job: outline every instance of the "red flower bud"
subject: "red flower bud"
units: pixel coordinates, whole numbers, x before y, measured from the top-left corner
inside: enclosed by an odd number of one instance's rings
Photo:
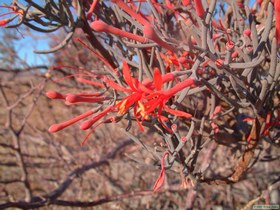
[[[114,27],[107,24],[102,21],[98,20],[95,20],[97,21],[94,21],[90,24],[91,28],[98,32],[106,32],[114,34],[119,36],[124,37],[135,40],[136,41],[144,43],[147,42],[146,38],[145,38],[141,36],[124,31]]]

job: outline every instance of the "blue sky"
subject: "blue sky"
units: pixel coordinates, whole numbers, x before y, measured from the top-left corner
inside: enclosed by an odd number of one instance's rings
[[[26,31],[20,28],[17,30],[13,30],[13,32],[18,34],[21,38],[22,37],[19,41],[15,42],[15,46],[18,53],[21,59],[25,60],[29,65],[35,65],[48,64],[48,62],[50,55],[37,54],[33,53],[34,50],[38,50],[49,49],[48,42],[48,35],[31,30],[30,31],[31,36],[28,34],[24,32]],[[12,0],[0,0],[0,5],[4,5],[5,4],[9,5],[10,4]],[[0,14],[8,12],[8,10],[6,10],[0,9]],[[45,1],[39,0],[36,1],[40,2],[44,2]],[[3,29],[6,30],[11,30],[9,29]],[[0,33],[2,32],[0,28]]]

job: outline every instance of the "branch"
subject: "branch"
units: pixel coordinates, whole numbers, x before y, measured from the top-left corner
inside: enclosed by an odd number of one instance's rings
[[[119,144],[109,152],[102,158],[99,161],[90,163],[77,168],[72,171],[60,185],[58,188],[47,194],[43,196],[37,197],[32,197],[31,201],[29,202],[20,201],[18,202],[10,202],[2,204],[0,204],[0,209],[8,208],[13,207],[26,209],[37,208],[48,205],[52,204],[61,205],[66,205],[67,203],[71,203],[70,201],[56,200],[56,199],[64,193],[69,187],[75,178],[76,178],[82,175],[86,172],[92,169],[97,168],[103,165],[108,163],[109,160],[114,158],[117,154],[119,152],[127,146],[132,144],[134,142],[130,140],[127,140]],[[99,205],[100,201],[101,202],[105,203],[106,199],[104,200],[99,201],[94,205]],[[117,200],[117,198],[113,198],[113,199],[106,201],[109,202],[115,200]],[[81,203],[83,202],[79,202],[77,203]]]

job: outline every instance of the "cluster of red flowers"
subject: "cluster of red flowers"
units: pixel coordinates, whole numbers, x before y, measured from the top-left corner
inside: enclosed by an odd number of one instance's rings
[[[124,93],[128,95],[120,100],[114,100],[108,96],[104,96],[105,92],[89,94],[82,93],[80,94],[63,94],[53,91],[46,92],[48,97],[54,99],[62,99],[68,104],[72,104],[84,102],[101,104],[99,103],[107,104],[114,101],[103,110],[89,119],[83,122],[79,127],[83,130],[93,128],[93,130],[102,123],[110,121],[115,121],[115,116],[119,117],[124,115],[131,109],[133,110],[134,116],[139,126],[140,130],[144,130],[141,121],[150,119],[150,117],[156,117],[167,130],[171,131],[164,123],[167,119],[163,114],[163,110],[172,115],[187,118],[192,118],[191,114],[181,111],[172,109],[166,105],[170,98],[174,96],[175,94],[188,87],[196,86],[197,82],[191,77],[183,81],[176,84],[171,88],[167,90],[163,90],[163,84],[174,80],[177,78],[174,73],[168,73],[162,76],[158,68],[154,68],[154,82],[147,78],[141,82],[131,76],[130,67],[124,60],[123,62],[123,78],[126,84],[127,85],[121,85],[109,78],[104,76],[101,78],[104,83],[95,82],[79,77],[78,81],[96,86],[100,86],[104,84],[116,91]],[[56,132],[69,126],[94,114],[96,111],[92,110],[65,122],[58,124],[52,125],[49,130],[51,132]],[[111,113],[118,113],[114,115],[98,123],[101,119]],[[85,76],[92,76],[89,74],[82,74]],[[86,138],[83,143],[88,139]]]

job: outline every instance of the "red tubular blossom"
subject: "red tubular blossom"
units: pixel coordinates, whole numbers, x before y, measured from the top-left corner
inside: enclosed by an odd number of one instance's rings
[[[95,102],[100,102],[106,100],[106,98],[104,97],[85,97],[77,95],[72,94],[68,94],[66,98],[65,99],[66,101],[71,103],[86,102],[92,103]]]
[[[55,91],[48,91],[46,94],[47,97],[51,99],[65,99],[66,97],[66,95],[61,94]]]
[[[133,83],[133,79],[130,72],[130,69],[126,61],[123,60],[123,76],[125,81],[132,90],[136,90]]]
[[[108,85],[109,86],[115,90],[125,92],[133,92],[131,89],[122,87],[122,86],[116,83],[112,80],[108,80],[110,79],[106,80],[106,82]]]
[[[178,62],[182,64],[184,64],[188,62],[192,62],[190,60],[183,56],[182,56],[178,58]]]
[[[169,0],[165,0],[165,3],[168,9],[173,9],[174,8],[174,4],[172,4]]]
[[[146,37],[151,40],[152,40],[158,44],[159,45],[171,51],[173,51],[173,47],[171,46],[160,38],[156,33],[154,29],[151,25],[152,24],[146,24],[144,27],[143,32],[145,36]]]
[[[124,31],[114,27],[107,24],[102,21],[98,20],[97,20],[95,21],[94,21],[90,24],[91,28],[98,32],[106,32],[114,34],[119,36],[124,37],[135,40],[136,41],[143,43],[147,42],[147,39],[141,36],[131,33]]]
[[[93,81],[87,80],[83,78],[77,78],[77,81],[88,84],[99,87],[104,87],[104,84],[102,83]]]
[[[121,8],[126,12],[132,17],[136,19],[137,21],[143,25],[149,24],[149,22],[143,17],[139,14],[137,13],[133,10],[126,4],[121,0],[113,0],[113,2],[114,2]]]
[[[182,4],[185,6],[189,6],[191,4],[191,0],[182,0]]]
[[[187,140],[186,136],[185,136],[181,138],[181,141],[185,143]]]
[[[220,59],[217,59],[215,62],[216,66],[219,68],[221,68],[224,64],[224,60]]]
[[[162,78],[162,77],[159,69],[157,68],[155,68],[154,71],[154,83],[155,87],[158,91],[162,89],[162,83],[163,85]]]
[[[248,28],[243,31],[243,35],[249,37],[251,36],[251,30]]]
[[[95,111],[89,110],[91,111],[87,111],[87,112],[80,115],[72,119],[65,122],[59,124],[55,124],[53,125],[49,128],[49,132],[56,132],[65,128],[85,118],[95,113]]]
[[[216,106],[213,112],[210,117],[210,119],[213,119],[217,114],[221,112],[222,108],[221,106]],[[218,133],[219,131],[219,129],[216,123],[212,122],[211,121],[211,126],[214,131],[214,133]]]
[[[112,110],[112,106],[109,106],[100,113],[91,119],[88,120],[83,122],[80,126],[81,131],[82,130],[86,130],[88,129],[95,123],[103,117],[109,112]]]
[[[162,82],[163,84],[167,82],[173,81],[175,78],[174,74],[172,73],[168,73],[164,75],[162,75]],[[146,79],[141,83],[144,85],[150,87],[150,84],[151,86],[153,82],[148,78]]]
[[[0,27],[2,27],[8,24],[9,22],[9,20],[7,19],[2,19],[4,20],[0,20]]]
[[[91,17],[93,12],[94,12],[94,10],[98,2],[98,0],[93,0],[93,3],[91,5],[89,10],[87,14],[87,18],[89,21]]]
[[[175,124],[172,124],[171,128],[173,132],[176,132],[178,128],[179,127]]]
[[[174,115],[181,117],[184,117],[188,119],[192,117],[192,115],[188,113],[181,111],[172,109],[168,107],[164,104],[164,109],[171,114]]]
[[[162,82],[164,83],[172,81],[176,78],[175,77],[173,73],[168,73],[162,76]]]
[[[201,0],[194,0],[195,7],[196,13],[201,19],[203,17],[205,12],[202,4]]]
[[[165,158],[168,154],[168,153],[169,152],[165,151],[161,160],[161,171],[159,176],[154,185],[153,190],[154,192],[160,189],[163,184],[164,184],[165,176],[164,160]]]
[[[276,31],[276,36],[277,44],[280,45],[280,0],[274,0],[275,17]]]
[[[187,79],[175,85],[175,86],[164,92],[164,95],[168,97],[172,97],[173,96],[180,91],[184,89],[193,85],[195,85],[196,82],[197,81],[192,78],[187,78]]]
[[[238,51],[234,51],[231,56],[232,58],[236,58],[238,55],[239,54]]]

